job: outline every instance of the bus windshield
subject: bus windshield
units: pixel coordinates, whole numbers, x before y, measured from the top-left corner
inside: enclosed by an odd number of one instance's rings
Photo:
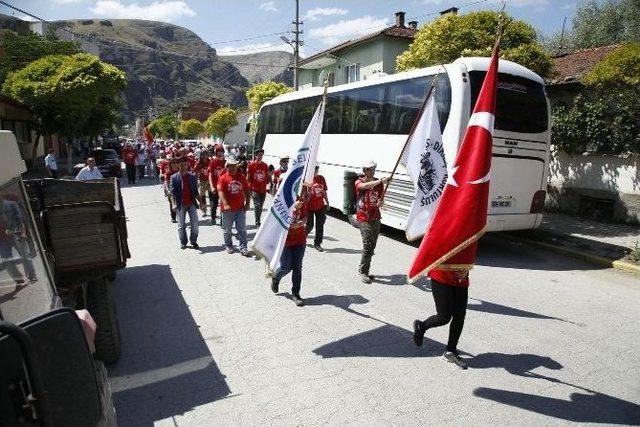
[[[548,112],[546,98],[543,85],[534,81],[521,77],[502,73],[498,73],[498,91],[495,128],[503,131],[523,133],[541,133],[548,130]],[[486,73],[482,71],[469,71],[471,88],[471,110],[473,110]]]

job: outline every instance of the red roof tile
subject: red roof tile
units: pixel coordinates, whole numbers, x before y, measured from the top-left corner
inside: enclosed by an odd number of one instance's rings
[[[549,79],[549,84],[557,84],[568,83],[578,81],[587,73],[599,62],[611,52],[621,45],[613,45],[591,48],[577,51],[557,56],[553,58],[553,67],[551,75]]]

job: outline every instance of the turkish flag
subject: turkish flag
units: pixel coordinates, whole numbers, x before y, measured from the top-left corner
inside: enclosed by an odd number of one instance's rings
[[[477,241],[486,230],[492,149],[497,93],[497,79],[499,51],[497,45],[491,57],[490,64],[464,138],[453,166],[450,170],[446,187],[439,201],[408,274],[410,282],[437,267],[441,269],[470,269],[475,264]]]

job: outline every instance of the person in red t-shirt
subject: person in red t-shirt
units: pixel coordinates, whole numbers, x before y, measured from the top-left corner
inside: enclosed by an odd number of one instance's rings
[[[390,178],[375,179],[374,175],[377,164],[372,161],[368,161],[363,166],[363,176],[356,181],[355,185],[356,189],[357,205],[356,218],[359,224],[363,243],[363,248],[359,270],[361,277],[362,283],[371,283],[372,279],[369,273],[371,261],[377,242],[380,230],[380,208],[383,202],[384,183],[388,182]]]
[[[301,195],[295,203],[291,223],[280,259],[280,266],[274,274],[271,283],[271,289],[274,293],[278,293],[279,284],[282,278],[292,271],[292,298],[297,306],[303,306],[304,302],[300,295],[301,282],[302,278],[302,265],[306,244],[307,233],[306,231],[308,200],[307,187],[303,187]]]
[[[469,272],[464,266],[456,265],[455,256],[445,262],[449,266],[441,266],[430,271],[428,275],[431,280],[431,292],[436,306],[436,314],[423,321],[415,320],[413,324],[414,331],[413,340],[418,347],[422,345],[425,332],[429,329],[445,325],[450,322],[449,336],[446,351],[443,355],[445,359],[463,369],[467,369],[467,363],[458,355],[457,345],[463,328],[468,298]]]
[[[212,198],[212,194],[210,191],[208,176],[208,168],[210,160],[209,157],[209,152],[206,150],[201,150],[199,158],[194,165],[193,170],[196,174],[198,178],[198,194],[200,206],[203,217],[207,216],[206,196],[209,195],[210,202]]]
[[[207,173],[209,182],[210,190],[212,194],[211,203],[211,219],[212,225],[216,225],[217,206],[218,208],[219,200],[217,189],[217,181],[221,175],[225,173],[225,161],[224,156],[225,150],[223,144],[216,144],[214,147],[214,157],[210,160]]]
[[[128,180],[128,184],[135,184],[136,174],[136,167],[137,153],[130,143],[127,143],[121,153],[125,166]]]
[[[247,167],[247,179],[252,194],[252,198],[254,206],[255,222],[255,226],[258,227],[261,225],[261,214],[267,191],[267,186],[270,181],[270,176],[267,164],[262,161],[264,153],[264,149],[259,149],[254,152],[255,160],[249,163]]]
[[[323,252],[322,246],[324,230],[324,224],[326,220],[326,211],[330,208],[328,198],[326,181],[324,177],[318,174],[319,166],[316,166],[312,184],[309,190],[310,193],[308,206],[309,214],[306,229],[308,235],[314,227],[314,218],[315,220],[315,229],[314,246],[319,252]]]
[[[244,256],[250,256],[247,247],[246,211],[249,207],[249,189],[245,175],[240,172],[238,168],[238,160],[234,157],[229,157],[226,163],[226,172],[217,180],[217,189],[221,207],[221,223],[223,230],[224,242],[228,253],[234,253],[232,241],[232,228],[234,224],[236,228],[240,253]]]
[[[173,203],[169,187],[170,183],[170,179],[171,175],[177,172],[177,167],[171,155],[167,155],[165,159],[162,160],[159,167],[160,169],[160,178],[162,179],[164,192],[168,200],[169,206],[169,210],[172,222],[175,223],[177,222],[176,217],[176,213],[174,209]]]
[[[289,157],[282,157],[280,160],[280,167],[273,172],[273,183],[271,189],[272,195],[275,195],[281,182],[283,178],[283,174],[288,170]]]

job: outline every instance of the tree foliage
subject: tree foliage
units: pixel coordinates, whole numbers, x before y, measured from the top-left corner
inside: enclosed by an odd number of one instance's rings
[[[176,138],[179,132],[180,122],[173,113],[167,113],[157,118],[150,122],[148,126],[153,135],[158,136],[165,139]]]
[[[54,55],[46,56],[30,63],[22,69],[9,73],[3,85],[3,92],[26,105],[34,118],[36,129],[40,134],[54,133],[67,137],[94,136],[115,123],[119,104],[119,95],[126,86],[126,74],[112,65],[102,62],[95,56],[83,52],[72,55]]]
[[[500,17],[499,13],[491,11],[481,11],[462,15],[447,14],[424,26],[417,33],[413,43],[397,59],[397,67],[398,71],[449,63],[462,56],[490,56],[495,39]],[[501,57],[517,62],[542,76],[548,75],[552,65],[550,58],[538,42],[535,28],[524,22],[505,15],[505,27],[501,42]]]
[[[54,32],[50,32],[43,36],[31,32],[26,35],[21,35],[11,31],[6,31],[0,37],[0,49],[3,53],[0,57],[0,83],[4,81],[8,73],[23,68],[31,62],[49,55],[72,55],[80,52],[79,43],[74,41],[62,41],[58,39]]]
[[[204,123],[205,130],[209,133],[223,139],[229,131],[231,127],[232,127],[238,124],[236,111],[228,107],[222,107],[210,115]]]
[[[196,137],[204,132],[204,126],[201,122],[196,119],[190,119],[188,120],[184,120],[180,122],[179,128],[179,132],[180,136],[188,139],[192,139]]]
[[[246,91],[246,95],[249,105],[252,110],[257,112],[264,103],[282,94],[293,91],[293,88],[289,87],[284,84],[271,81],[258,83]]]
[[[630,43],[614,50],[601,61],[588,73],[584,76],[583,81],[588,86],[604,89],[605,88],[612,90],[626,90],[640,87],[640,43]]]

